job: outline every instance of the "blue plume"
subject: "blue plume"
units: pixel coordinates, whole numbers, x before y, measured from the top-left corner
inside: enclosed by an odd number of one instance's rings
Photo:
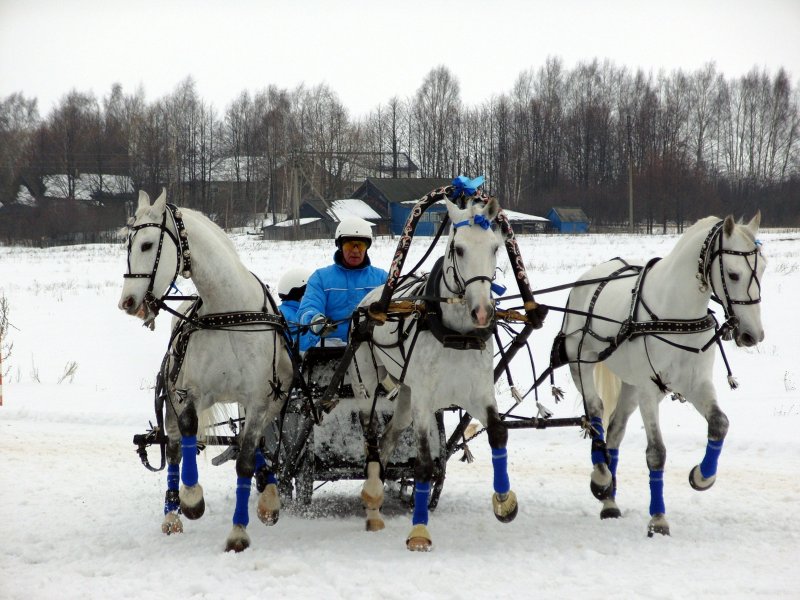
[[[485,177],[481,176],[473,179],[470,179],[465,176],[458,176],[451,182],[454,188],[453,197],[455,198],[459,197],[462,193],[468,196],[474,196],[476,193],[478,188],[484,183]]]

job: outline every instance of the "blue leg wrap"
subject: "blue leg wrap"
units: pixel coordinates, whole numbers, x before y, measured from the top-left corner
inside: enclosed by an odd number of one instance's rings
[[[192,486],[198,484],[198,474],[196,458],[197,454],[197,440],[196,436],[183,436],[181,448],[182,450],[182,465],[181,478],[185,486]]]
[[[665,514],[665,507],[663,495],[663,488],[664,484],[663,479],[663,470],[651,470],[649,482],[651,495],[650,508],[650,515],[661,514]]]
[[[179,464],[168,464],[167,469],[167,491],[177,492],[179,489],[179,483],[180,479],[179,474]],[[169,495],[168,493],[167,497],[176,498],[173,500],[165,500],[164,513],[165,514],[178,511],[180,507],[180,503],[176,495]]]
[[[428,522],[428,505],[430,489],[430,482],[415,482],[414,499],[414,510],[412,518],[412,524],[415,525],[421,524],[426,526]]]
[[[494,479],[493,481],[494,491],[499,494],[505,494],[509,492],[510,488],[510,483],[507,468],[507,448],[492,448],[492,461],[494,473]]]
[[[618,464],[619,456],[619,449],[615,448],[616,449],[608,449],[609,459],[610,457],[609,467],[612,477],[616,477],[616,473]]]
[[[598,444],[592,443],[591,460],[593,465],[600,464],[604,464],[606,461],[605,447]],[[604,442],[604,429],[602,425],[602,419],[598,417],[592,417],[590,421],[592,428],[598,433],[592,433],[592,440],[595,442]]]
[[[260,448],[255,449],[255,472],[259,471],[263,467],[267,465],[267,462]]]
[[[704,457],[700,465],[700,472],[704,478],[708,478],[716,474],[718,461],[723,445],[723,440],[711,440],[709,439],[707,443],[706,452]]]
[[[257,486],[257,489],[262,490],[267,486],[265,485],[273,484],[277,485],[278,481],[274,473],[270,471],[267,461],[262,452],[258,447],[255,452],[255,470]]]
[[[237,477],[236,502],[236,506],[233,518],[233,524],[238,525],[247,526],[249,522],[248,504],[251,488],[251,478],[243,477]]]

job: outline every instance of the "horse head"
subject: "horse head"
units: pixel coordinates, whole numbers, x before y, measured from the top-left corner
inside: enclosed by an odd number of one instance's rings
[[[500,238],[491,225],[500,210],[499,204],[495,198],[490,198],[486,203],[470,201],[465,209],[460,208],[450,200],[446,199],[448,213],[453,225],[450,233],[444,265],[443,281],[449,292],[463,298],[464,304],[472,322],[472,327],[482,329],[491,325],[494,314],[494,302],[491,296],[491,285],[494,278],[497,264],[497,251],[501,244]]]
[[[127,253],[128,267],[118,307],[130,314],[140,318],[151,325],[157,313],[156,296],[162,294],[174,282],[183,261],[179,259],[179,252],[183,244],[180,240],[175,221],[176,216],[168,209],[166,199],[165,189],[151,206],[149,194],[140,190],[138,207],[134,216],[128,226]]]
[[[757,238],[761,215],[759,210],[748,224],[736,223],[731,215],[726,217],[721,226],[718,244],[711,243],[709,248],[710,258],[706,260],[706,276],[718,300],[722,305],[727,318],[733,318],[733,336],[738,346],[752,346],[764,340],[764,331],[761,318],[761,281],[766,265],[766,260],[761,253],[761,245]]]

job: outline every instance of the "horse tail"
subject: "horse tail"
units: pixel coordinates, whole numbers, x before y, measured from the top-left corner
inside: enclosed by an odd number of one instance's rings
[[[616,408],[621,390],[622,383],[619,377],[612,371],[608,368],[604,362],[600,362],[595,365],[593,372],[593,377],[595,388],[603,402],[603,425],[605,430],[608,431],[608,423]]]

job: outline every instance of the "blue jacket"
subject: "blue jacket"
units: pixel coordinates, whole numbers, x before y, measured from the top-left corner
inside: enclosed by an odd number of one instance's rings
[[[369,292],[385,283],[389,276],[385,270],[372,266],[366,256],[364,266],[357,268],[346,268],[342,261],[341,252],[337,251],[334,256],[334,264],[316,270],[308,280],[306,290],[297,313],[297,320],[304,324],[309,324],[317,314],[321,313],[331,320],[339,322],[336,330],[328,336],[347,341],[351,315],[359,303]],[[310,332],[313,339],[312,346],[317,343],[319,337]]]
[[[294,343],[297,344],[299,334],[299,351],[304,352],[316,342],[313,335],[310,331],[306,330],[300,334],[298,325],[292,325],[298,323],[297,316],[300,301],[294,300],[283,300],[279,308],[289,326],[289,334]]]

